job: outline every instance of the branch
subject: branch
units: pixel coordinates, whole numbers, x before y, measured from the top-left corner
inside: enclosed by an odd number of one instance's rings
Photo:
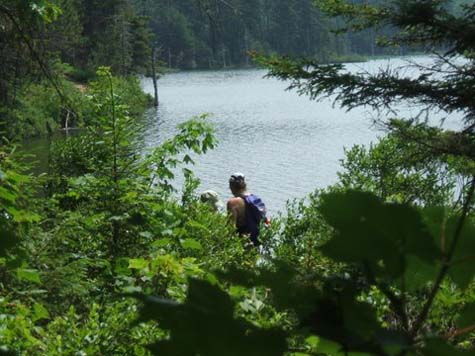
[[[67,104],[71,108],[73,107],[68,97],[64,94],[60,88],[60,86],[49,70],[47,64],[45,64],[36,50],[35,50],[33,45],[21,26],[20,24],[12,13],[10,9],[0,4],[0,13],[5,14],[12,23],[18,32],[21,38],[28,48],[33,58],[38,64],[41,70],[49,82],[50,82],[60,98],[62,102]],[[71,109],[71,111],[77,118],[77,113]]]
[[[451,339],[455,337],[469,333],[473,331],[475,331],[475,325],[473,325],[460,329],[458,329],[454,331],[446,333],[443,337],[446,340]]]
[[[387,68],[375,74],[361,73],[351,73],[338,64],[329,64],[325,65],[313,60],[293,60],[285,57],[275,58],[264,58],[260,56],[254,56],[256,60],[270,70],[268,76],[290,81],[289,89],[296,89],[299,94],[307,94],[312,99],[318,99],[332,97],[334,102],[349,110],[363,106],[368,106],[379,112],[389,109],[402,101],[450,112],[463,112],[467,117],[475,111],[475,98],[471,89],[475,84],[475,79],[462,73],[443,77],[439,79],[432,79],[432,75],[438,71],[421,72],[415,77],[398,75],[397,68]],[[468,66],[465,70],[473,69],[473,66]]]
[[[455,231],[453,240],[451,242],[448,252],[445,256],[442,267],[437,277],[428,299],[427,300],[422,310],[414,324],[410,336],[413,340],[416,337],[426,318],[443,281],[448,273],[456,247],[462,231],[474,195],[475,187],[475,175],[472,179],[471,185],[463,208],[462,215],[459,220]]]

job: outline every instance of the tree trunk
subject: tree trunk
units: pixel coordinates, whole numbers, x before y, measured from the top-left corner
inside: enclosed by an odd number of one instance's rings
[[[156,66],[156,48],[155,45],[152,49],[152,78],[154,89],[154,106],[157,107],[159,106],[158,93],[157,85]]]

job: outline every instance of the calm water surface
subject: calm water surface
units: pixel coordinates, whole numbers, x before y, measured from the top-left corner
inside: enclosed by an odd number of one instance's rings
[[[194,116],[206,113],[210,113],[210,120],[214,125],[219,143],[214,150],[198,158],[194,171],[202,183],[200,189],[215,189],[224,200],[230,196],[227,180],[231,173],[238,171],[246,175],[250,190],[261,196],[271,212],[282,211],[287,200],[302,197],[315,190],[336,182],[340,159],[344,158],[344,149],[357,144],[366,144],[383,134],[374,127],[371,114],[363,110],[354,110],[349,113],[333,107],[330,101],[316,102],[294,92],[285,91],[286,83],[273,79],[264,79],[265,70],[245,70],[184,72],[165,75],[159,82],[160,107],[147,112],[147,123],[146,146],[153,146],[174,134],[178,124]],[[152,82],[146,79],[143,83],[146,92],[153,93]]]
[[[245,70],[180,72],[166,75],[159,80],[160,108],[148,110],[145,119],[144,145],[153,148],[177,132],[177,125],[195,116],[206,113],[210,114],[209,120],[214,126],[219,143],[217,147],[205,155],[197,157],[193,170],[201,182],[200,190],[211,189],[216,190],[224,201],[230,197],[227,180],[230,174],[239,171],[246,175],[250,190],[263,198],[270,212],[274,214],[285,209],[286,200],[304,197],[317,188],[322,188],[337,182],[337,173],[340,169],[340,161],[344,156],[344,148],[349,148],[356,144],[367,144],[386,134],[373,124],[376,115],[364,109],[357,109],[348,113],[341,109],[333,107],[331,101],[315,102],[294,92],[285,90],[288,84],[274,79],[265,79],[266,70],[251,69]],[[386,66],[397,67],[408,64],[402,59],[368,61],[364,63],[346,65],[349,71],[375,71]],[[49,142],[45,139],[27,144],[27,151],[47,155]],[[397,108],[404,117],[418,112],[417,108],[401,107]],[[151,80],[142,80],[145,91],[153,93]],[[428,56],[410,59],[425,64],[432,62]],[[449,127],[460,118],[452,115],[446,122]],[[435,116],[434,123],[444,116],[440,113]],[[178,177],[176,186],[181,187],[182,179]]]
[[[152,147],[174,134],[178,124],[194,116],[206,113],[210,114],[210,120],[214,125],[219,143],[214,150],[198,158],[194,171],[202,183],[200,189],[212,189],[217,191],[224,201],[230,196],[227,181],[229,175],[236,171],[243,172],[246,176],[250,190],[261,196],[272,213],[283,211],[287,200],[304,197],[310,192],[336,182],[341,160],[344,156],[344,148],[349,148],[356,144],[368,144],[384,134],[374,123],[375,114],[363,109],[357,109],[348,113],[341,109],[333,107],[331,101],[315,102],[294,92],[285,90],[288,84],[277,80],[264,78],[266,70],[251,69],[245,70],[180,72],[166,75],[159,80],[160,107],[147,112],[146,145]],[[408,64],[406,59],[377,60],[356,64],[348,64],[347,69],[354,72],[375,71],[388,66],[395,68]],[[427,56],[408,59],[426,65],[433,60]],[[397,109],[404,115],[413,114],[418,110],[409,106]],[[143,82],[145,91],[152,93],[153,89],[150,79]],[[414,69],[405,69],[409,73]]]

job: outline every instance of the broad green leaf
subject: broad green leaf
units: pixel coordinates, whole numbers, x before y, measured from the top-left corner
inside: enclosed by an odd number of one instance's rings
[[[139,236],[147,239],[151,239],[153,236],[153,234],[151,232],[147,231],[142,231],[144,232],[140,232],[139,235]]]
[[[449,270],[449,274],[452,279],[460,288],[464,289],[468,287],[475,275],[475,226],[472,219],[467,219],[461,232]],[[458,219],[450,219],[448,222],[448,226],[447,230],[454,231],[450,239],[452,241],[455,231],[456,226],[458,223]]]
[[[0,186],[0,196],[1,200],[6,201],[10,203],[14,203],[18,196],[11,191],[5,188]]]
[[[471,217],[467,217],[458,239],[456,247],[453,255],[448,273],[451,278],[459,287],[463,289],[467,288],[470,283],[473,279],[475,275],[475,225],[474,221]],[[438,247],[444,254],[448,253],[461,219],[460,215],[456,215],[445,218],[446,212],[442,209],[428,209],[425,213],[425,217],[429,224],[434,236],[434,240]]]
[[[354,191],[348,191],[343,193],[330,193],[322,196],[323,203],[321,209],[323,216],[336,231],[335,235],[322,249],[323,253],[336,261],[362,264],[369,268],[374,275],[386,278],[396,278],[400,276],[406,271],[405,256],[412,255],[427,263],[432,264],[439,258],[440,254],[427,227],[416,209],[406,205],[382,202],[379,198],[369,193]]]
[[[150,262],[148,260],[141,258],[137,258],[139,259],[130,259],[129,262],[129,266],[127,266],[131,269],[137,269],[141,270],[146,268],[149,266]]]
[[[202,248],[202,246],[200,242],[194,239],[189,238],[181,241],[181,243],[182,247],[186,249],[201,250]]]
[[[267,356],[282,355],[287,348],[285,332],[275,329],[261,329],[243,319],[234,319],[234,303],[229,296],[218,287],[203,281],[191,279],[189,286],[186,302],[181,304],[158,298],[139,296],[144,302],[140,315],[142,320],[157,320],[162,328],[170,330],[170,336],[168,340],[160,341],[150,346],[150,349],[154,355],[176,355],[239,356],[243,355],[260,356]]]
[[[348,351],[357,351],[376,352],[373,341],[374,335],[382,330],[377,319],[376,310],[368,304],[355,301],[355,297],[352,292],[348,295],[346,289],[333,297],[325,296],[315,301],[313,312],[308,315],[303,321],[302,326],[309,328],[311,332],[320,336],[325,339],[330,340],[339,344],[345,344]]]
[[[47,294],[48,292],[47,290],[43,289],[28,289],[28,290],[20,292],[18,292],[19,294],[24,295],[32,296],[33,295]]]
[[[461,316],[458,318],[456,324],[458,328],[463,329],[469,327],[475,327],[475,302],[473,302],[466,305],[461,312]]]
[[[48,310],[41,304],[39,303],[35,303],[34,306],[34,315],[33,320],[35,321],[43,319],[49,319],[50,317]]]
[[[343,355],[342,346],[338,343],[321,338],[320,338],[318,342],[318,344],[317,349],[319,353],[324,354],[335,356]]]
[[[154,241],[152,244],[153,247],[158,248],[165,247],[169,245],[172,241],[170,238],[161,238],[161,239]]]
[[[17,271],[17,275],[18,279],[31,282],[37,283],[41,283],[39,272],[37,270],[33,269],[18,268]]]
[[[12,215],[13,219],[17,222],[38,222],[41,218],[39,215],[33,212],[27,210],[12,208],[14,207],[9,207],[11,208],[7,208],[8,213]]]
[[[129,293],[131,294],[136,293],[140,293],[144,290],[141,289],[143,288],[139,286],[127,286],[123,288],[123,292],[125,293]]]
[[[344,350],[343,346],[335,342],[328,340],[324,339],[320,339],[318,342],[317,351],[318,349],[319,354],[324,354],[328,356],[370,356],[373,354],[358,352],[348,352]]]
[[[317,346],[319,343],[320,339],[316,336],[313,335],[308,337],[305,340],[306,344],[307,344],[312,347],[317,347]]]
[[[438,274],[440,268],[440,264],[436,263],[429,264],[414,256],[409,255],[405,257],[406,265],[406,272],[399,281],[399,284],[404,287],[405,290],[410,292],[415,291],[425,286],[429,282],[433,282]]]

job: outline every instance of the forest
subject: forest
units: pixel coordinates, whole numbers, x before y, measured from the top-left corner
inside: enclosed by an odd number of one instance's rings
[[[0,0],[0,321],[0,355],[240,355],[416,356],[475,355],[475,154],[475,5],[474,1],[412,0],[371,1],[317,0],[102,0]],[[218,147],[215,130],[205,113],[180,124],[174,136],[143,153],[143,116],[154,100],[142,90],[141,79],[157,69],[159,76],[170,71],[251,66],[266,68],[267,76],[284,81],[290,90],[317,101],[327,97],[343,109],[372,108],[387,134],[371,144],[347,148],[338,173],[338,182],[292,202],[265,227],[261,225],[259,249],[249,245],[248,236],[239,234],[227,213],[219,213],[199,199],[199,180],[192,171],[196,158]],[[375,72],[347,72],[345,62],[406,53],[431,54],[432,63],[417,66],[417,77],[387,67]],[[22,142],[73,128],[81,132],[50,143],[47,173],[35,174],[32,153],[21,150]],[[405,117],[397,116],[392,108],[402,102],[419,109]],[[457,129],[446,129],[444,120],[457,119]],[[441,123],[431,115],[443,112]],[[177,186],[177,175],[183,176],[183,186]]]

